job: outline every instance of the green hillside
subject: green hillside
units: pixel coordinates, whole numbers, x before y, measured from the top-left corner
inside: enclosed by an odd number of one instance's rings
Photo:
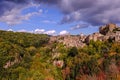
[[[0,31],[0,80],[120,80],[120,43],[108,40],[106,41],[92,41],[91,39],[90,43],[83,47],[84,48],[78,47],[67,47],[62,43],[56,41],[52,42],[49,42],[50,36],[43,34],[38,34],[24,33],[14,32]]]

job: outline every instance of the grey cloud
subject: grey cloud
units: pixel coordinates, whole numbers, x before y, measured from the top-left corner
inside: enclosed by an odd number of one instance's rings
[[[49,4],[58,6],[58,7],[61,11],[62,13],[63,11],[64,16],[61,22],[62,23],[67,23],[77,21],[81,21],[89,23],[93,25],[98,25],[105,24],[110,22],[114,22],[116,23],[120,22],[120,14],[119,16],[120,10],[120,4],[119,6],[120,0],[58,0],[60,1],[56,0],[37,0],[40,1],[42,3],[47,4],[45,3]],[[78,14],[73,14],[76,12],[80,14],[79,17]],[[77,19],[76,16],[78,16],[78,17]]]
[[[79,21],[81,18],[82,17],[80,13],[78,12],[74,12],[70,14],[64,16],[61,22],[61,24],[62,24],[75,21]]]
[[[0,13],[1,11],[0,15],[4,14],[6,11],[10,11],[14,5],[13,3],[10,3],[3,1],[0,3]]]
[[[20,9],[28,5],[29,4],[28,0],[1,0],[0,5],[0,13],[1,11],[0,16],[1,16],[5,14],[6,12],[10,11],[15,8]]]
[[[76,11],[80,9],[88,8],[92,6],[94,6],[96,0],[94,0],[94,2],[90,0],[35,0],[35,1],[40,3],[53,5],[53,4],[57,6],[58,6],[58,9],[59,7],[64,14],[68,14],[74,11]]]
[[[64,14],[68,14],[72,12],[77,11],[81,9],[86,9],[90,7],[95,5],[95,1],[97,0],[91,1],[93,0],[61,0],[61,2],[57,5],[59,5],[61,9]]]
[[[29,20],[30,17],[36,15],[38,15],[42,13],[42,11],[34,12],[23,15],[21,15],[21,11],[32,6],[35,6],[33,5],[32,5],[30,0],[2,0],[0,4],[0,13],[1,11],[0,16],[0,21],[3,22],[7,23],[8,25],[12,25],[19,24],[24,20]]]
[[[29,13],[25,15],[20,15],[20,13],[19,15],[20,11],[15,9],[13,10],[7,14],[2,16],[0,19],[1,22],[5,22],[9,25],[12,25],[19,24],[24,20],[29,20],[30,17],[36,15],[40,15],[42,12],[41,11]]]
[[[79,7],[79,9],[75,8],[77,9],[76,11],[81,14],[81,18],[80,16],[79,21],[83,21],[89,23],[93,25],[97,25],[104,24],[111,22],[116,22],[114,23],[120,22],[120,14],[119,16],[120,8],[120,4],[119,6],[120,0],[112,1],[113,0],[108,0],[104,1],[106,0],[103,1],[101,0],[101,2],[97,1],[92,2],[95,4],[93,5],[92,5],[86,8],[85,7],[83,8],[84,7]],[[70,12],[70,13],[66,15],[69,15],[69,19],[65,18],[64,17],[62,21],[66,20],[65,21],[67,22],[74,21],[78,21],[78,19],[76,20],[76,18],[73,18],[77,15],[73,16],[70,15],[74,12]],[[85,3],[84,5],[86,5]]]
[[[22,4],[27,3],[31,2],[29,1],[31,0],[3,0],[1,1],[6,1],[10,2],[17,3],[21,4],[22,2]]]
[[[10,11],[15,8],[21,9],[22,6],[22,8],[24,7],[30,3],[31,2],[35,2],[37,4],[47,4],[51,6],[52,5],[53,5],[57,6],[60,11],[61,9],[61,11],[64,15],[62,20],[61,21],[62,25],[64,23],[68,23],[76,21],[80,21],[88,23],[92,25],[98,25],[105,24],[111,22],[117,23],[120,22],[120,14],[119,16],[120,10],[120,4],[119,6],[120,0],[1,0],[0,5],[0,16],[4,15],[7,12],[5,11]]]
[[[57,3],[61,1],[59,0],[34,0],[32,1],[41,3],[45,4],[43,3],[47,4],[45,3],[50,4],[56,4],[56,5],[60,3]]]

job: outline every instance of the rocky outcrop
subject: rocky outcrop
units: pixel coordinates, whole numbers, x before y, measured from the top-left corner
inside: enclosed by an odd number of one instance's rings
[[[109,23],[111,24],[107,24],[104,26],[102,26],[99,28],[99,32],[104,35],[111,33],[117,28],[117,25],[115,24]]]
[[[17,63],[20,63],[22,59],[23,58],[19,55],[17,54],[19,53],[16,53],[14,61],[8,60],[10,61],[7,61],[5,65],[2,67],[6,69],[12,66]]]
[[[85,40],[86,43],[89,43],[91,41],[89,40],[97,41],[98,40],[103,41],[103,37],[102,39],[103,35],[97,32],[95,33],[94,33],[90,35],[87,36]]]
[[[67,46],[74,47],[74,46],[77,47],[81,46],[82,48],[85,44],[82,42],[85,41],[81,39],[83,39],[82,36],[69,36],[71,35],[65,37],[65,35],[62,41],[61,39],[60,42],[61,42]]]
[[[91,41],[89,40],[97,41],[97,40],[101,41],[112,40],[110,41],[120,42],[120,27],[119,27],[115,24],[109,23],[111,24],[106,24],[105,26],[101,26],[99,29],[99,32],[91,34],[90,36],[89,34],[85,40],[86,43],[89,43]]]
[[[85,45],[84,40],[85,42],[86,36],[84,35],[63,35],[61,36],[52,36],[50,39],[50,44],[52,42],[56,42],[63,43],[63,44],[67,46],[65,47],[75,47],[73,46],[78,47],[84,47]]]
[[[86,36],[87,35],[82,34],[78,35],[68,35],[56,36],[52,36],[50,37],[50,41],[51,43],[56,41],[62,43],[68,47],[83,47],[87,44],[92,40],[95,41],[99,41],[97,40],[102,41],[110,40],[113,41],[120,42],[120,27],[119,27],[115,24],[109,23],[111,24],[107,24],[103,26],[102,25],[99,29],[99,32],[94,33]]]

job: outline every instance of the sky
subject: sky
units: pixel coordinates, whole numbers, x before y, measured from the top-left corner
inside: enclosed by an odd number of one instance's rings
[[[120,20],[120,4],[119,6],[120,0],[0,0],[0,30],[5,30],[9,31],[26,32],[42,34],[56,35],[75,34],[82,34],[80,33],[86,34],[90,34],[98,31],[100,26],[110,23],[112,23],[119,24]]]

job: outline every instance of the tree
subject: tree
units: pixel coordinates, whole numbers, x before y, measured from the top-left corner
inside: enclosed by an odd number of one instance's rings
[[[77,55],[78,53],[78,49],[75,47],[73,47],[69,50],[68,55],[68,56],[73,57]]]

